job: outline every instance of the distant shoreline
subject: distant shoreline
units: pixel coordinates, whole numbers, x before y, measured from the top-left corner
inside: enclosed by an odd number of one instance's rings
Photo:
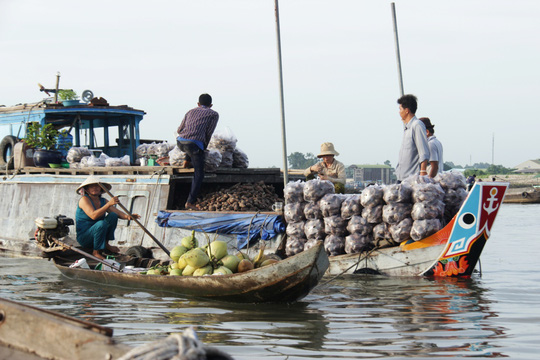
[[[510,188],[517,188],[530,187],[534,185],[540,185],[540,177],[534,177],[538,174],[531,174],[521,175],[511,174],[513,175],[507,174],[509,175],[490,175],[480,178],[484,181],[491,181],[494,176],[496,181],[509,182],[510,184]]]

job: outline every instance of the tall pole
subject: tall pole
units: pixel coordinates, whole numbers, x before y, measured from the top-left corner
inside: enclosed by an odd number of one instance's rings
[[[60,76],[60,72],[57,72],[56,77],[56,82],[55,91],[54,102],[55,104],[58,103],[58,96],[59,86]]]
[[[399,41],[398,36],[397,23],[395,7],[395,3],[393,2],[392,1],[391,5],[393,20],[394,33],[396,50],[396,56],[397,60],[398,72],[400,91],[401,96],[405,95],[404,94],[403,79],[402,80],[401,61],[400,56]]]
[[[280,90],[281,114],[282,132],[283,164],[283,168],[284,188],[288,182],[288,170],[287,157],[286,136],[285,117],[284,106],[283,83],[282,66],[281,47],[280,32],[279,13],[278,0],[275,0],[275,7],[276,29],[277,39],[278,61],[279,70]]]
[[[492,133],[492,165],[494,165],[494,133]]]

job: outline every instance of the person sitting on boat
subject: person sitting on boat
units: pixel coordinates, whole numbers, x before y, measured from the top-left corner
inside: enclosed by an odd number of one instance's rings
[[[427,173],[430,178],[434,178],[438,173],[442,173],[444,168],[443,155],[443,148],[441,143],[434,134],[434,126],[431,122],[429,118],[425,117],[418,119],[423,122],[426,128],[426,132],[428,141],[428,146],[430,151],[429,162],[427,169]]]
[[[99,184],[110,190],[112,185],[103,182],[98,178],[94,176],[90,176],[77,188],[76,192],[82,196],[78,203],[76,211],[76,224],[77,240],[79,244],[85,248],[89,248],[93,250],[93,255],[104,260],[103,251],[107,250],[112,253],[119,253],[119,248],[109,245],[109,241],[115,239],[114,233],[117,226],[118,218],[126,220],[133,219],[131,216],[117,209],[115,205],[119,203],[118,197],[113,197],[108,201],[102,197],[103,190]],[[132,214],[134,218],[139,219],[140,215],[136,214]]]
[[[177,140],[177,145],[180,150],[186,153],[186,159],[184,163],[185,168],[194,167],[194,174],[189,195],[185,204],[185,208],[189,210],[196,210],[197,208],[195,204],[204,178],[205,156],[205,151],[210,141],[219,119],[219,115],[216,111],[212,110],[212,97],[208,94],[201,94],[198,103],[198,107],[194,108],[187,112],[177,130],[178,135]]]
[[[334,158],[339,154],[335,149],[333,143],[326,142],[321,145],[321,150],[317,157],[323,160],[311,166],[304,171],[304,175],[308,180],[314,178],[314,174],[318,174],[319,179],[331,181],[334,185],[337,193],[344,193],[346,180],[345,168],[344,164]]]

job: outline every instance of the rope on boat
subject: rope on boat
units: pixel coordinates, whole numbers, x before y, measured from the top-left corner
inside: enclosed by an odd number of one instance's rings
[[[360,252],[358,261],[357,261],[346,269],[337,275],[319,285],[319,288],[327,285],[332,282],[336,279],[344,274],[354,267],[359,265],[362,260],[366,260],[367,261],[368,256],[373,252],[377,250],[377,248],[373,248],[365,253]]]
[[[229,355],[217,349],[210,347],[206,347],[198,338],[193,328],[191,326],[182,333],[171,334],[167,338],[142,345],[131,350],[117,360],[207,360],[214,359],[233,360]]]

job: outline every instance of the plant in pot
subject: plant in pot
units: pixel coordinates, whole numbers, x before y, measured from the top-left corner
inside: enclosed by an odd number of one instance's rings
[[[78,105],[79,103],[78,96],[75,91],[71,90],[59,90],[58,93],[58,98],[63,102],[61,103],[65,106],[69,106]]]
[[[35,167],[49,167],[49,164],[61,164],[63,155],[57,148],[58,139],[60,132],[54,128],[52,124],[46,124],[42,126],[40,123],[34,122],[27,125],[27,132],[25,141],[30,147],[34,148],[34,154],[33,158]],[[69,144],[63,144],[66,146]]]

